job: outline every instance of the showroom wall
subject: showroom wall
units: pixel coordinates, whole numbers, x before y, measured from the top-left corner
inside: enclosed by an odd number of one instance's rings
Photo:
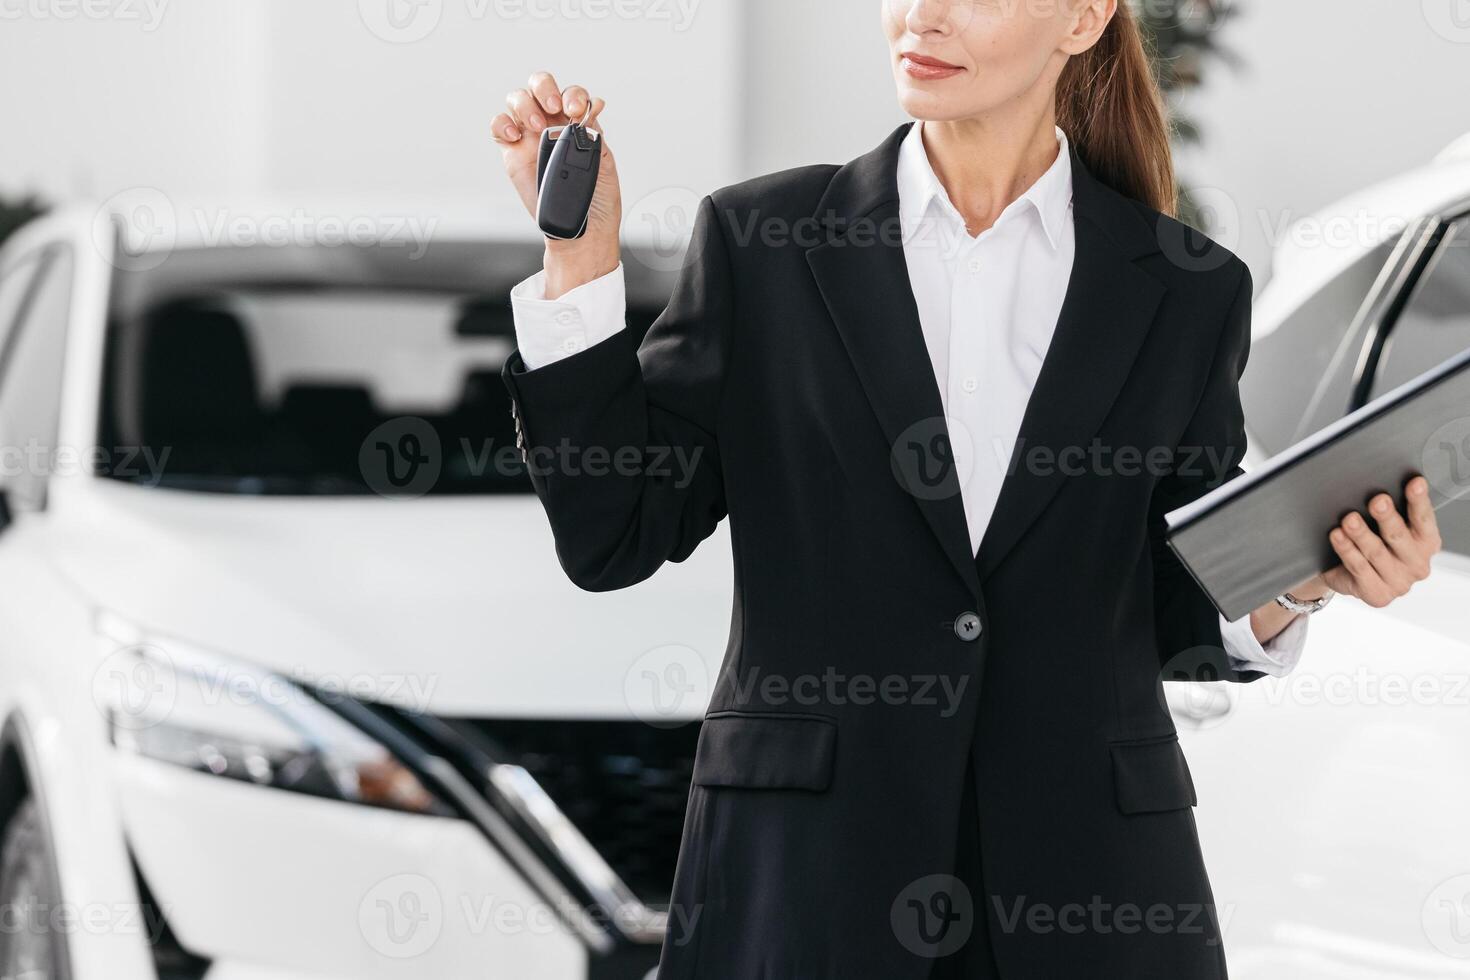
[[[35,192],[55,202],[77,197],[103,198],[139,183],[182,189],[209,187],[227,195],[259,187],[264,179],[266,94],[261,53],[267,46],[261,7],[247,3],[114,7],[111,16],[89,16],[63,5],[30,7],[8,1],[0,9],[0,88],[7,94],[0,102],[0,193]]]
[[[0,0],[0,81],[9,97],[0,102],[0,192],[40,191],[53,200],[104,197],[136,185],[159,186],[177,195],[313,202],[349,198],[364,206],[411,201],[463,218],[520,220],[484,128],[506,89],[542,64],[597,85],[612,104],[605,121],[620,160],[629,201],[672,187],[698,194],[744,176],[808,162],[845,160],[870,147],[903,118],[893,101],[877,2],[855,6],[848,0],[639,0],[616,4],[577,0],[363,0],[305,4],[281,0],[187,5],[174,0]],[[1423,161],[1470,126],[1470,109],[1458,94],[1470,79],[1470,29],[1454,18],[1455,0],[1423,0],[1389,16],[1381,0],[1314,0],[1288,4],[1240,3],[1222,38],[1244,64],[1239,71],[1214,64],[1190,105],[1206,132],[1206,145],[1183,156],[1183,171],[1193,182],[1224,190],[1244,213],[1237,244],[1263,280],[1270,229],[1362,185]],[[1382,68],[1384,53],[1413,73]]]
[[[1462,95],[1470,86],[1470,7],[1461,0],[1422,0],[1388,5],[1378,0],[1344,0],[1277,3],[1237,2],[1241,14],[1228,30],[1226,42],[1245,64],[1239,72],[1216,67],[1189,107],[1206,129],[1206,144],[1182,156],[1181,170],[1197,184],[1221,188],[1239,203],[1242,217],[1238,250],[1261,273],[1274,230],[1286,227],[1286,218],[1305,215],[1358,189],[1427,162],[1459,136],[1470,133],[1470,103]]]
[[[626,192],[635,197],[675,183],[706,190],[739,178],[738,124],[744,48],[738,5],[704,0],[663,0],[623,8],[640,16],[578,11],[557,0],[368,0],[310,4],[281,0],[189,5],[173,0],[89,0],[105,17],[77,13],[77,0],[0,0],[0,83],[11,96],[0,101],[0,193],[37,191],[55,202],[81,196],[100,200],[137,185],[157,186],[175,198],[289,202],[306,206],[345,199],[369,206],[413,201],[520,217],[489,137],[489,121],[503,106],[504,93],[538,67],[559,68],[563,78],[594,80],[611,105],[604,121],[626,171]],[[702,143],[697,153],[667,136],[696,126]]]

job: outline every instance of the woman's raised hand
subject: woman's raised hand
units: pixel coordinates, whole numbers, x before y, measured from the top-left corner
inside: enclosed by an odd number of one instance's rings
[[[546,242],[547,298],[553,299],[578,286],[613,271],[620,261],[618,236],[621,219],[621,203],[616,164],[598,119],[606,103],[600,98],[593,99],[584,87],[575,85],[561,89],[552,74],[538,71],[529,78],[527,87],[511,91],[507,97],[507,109],[492,120],[492,135],[501,146],[506,171],[524,205],[534,219],[537,205],[537,162],[541,134],[545,129],[583,121],[601,133],[602,154],[598,181],[591,206],[585,234],[580,239]]]

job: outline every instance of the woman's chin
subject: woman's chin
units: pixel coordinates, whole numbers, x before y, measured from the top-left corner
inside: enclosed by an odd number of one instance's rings
[[[938,122],[950,121],[975,114],[970,108],[960,105],[958,100],[940,94],[921,86],[900,84],[898,93],[900,106],[911,117],[918,120]]]

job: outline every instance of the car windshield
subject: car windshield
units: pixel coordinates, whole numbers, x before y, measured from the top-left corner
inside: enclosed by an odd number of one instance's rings
[[[266,494],[498,494],[531,492],[500,371],[515,346],[508,287],[540,259],[517,250],[509,269],[467,276],[485,291],[465,292],[444,264],[383,264],[383,256],[363,256],[345,273],[334,255],[330,275],[306,261],[291,280],[275,277],[282,270],[252,269],[249,261],[211,269],[207,259],[170,257],[168,272],[120,274],[108,340],[101,445],[113,450],[103,475],[149,485],[227,493]],[[645,325],[652,317],[646,309],[629,320]]]

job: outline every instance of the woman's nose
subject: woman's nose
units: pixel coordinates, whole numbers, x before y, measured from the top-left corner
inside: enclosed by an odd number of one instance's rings
[[[912,33],[919,34],[931,32],[947,32],[951,27],[951,21],[956,5],[969,0],[889,0],[892,2],[908,8],[905,19],[908,28]]]

